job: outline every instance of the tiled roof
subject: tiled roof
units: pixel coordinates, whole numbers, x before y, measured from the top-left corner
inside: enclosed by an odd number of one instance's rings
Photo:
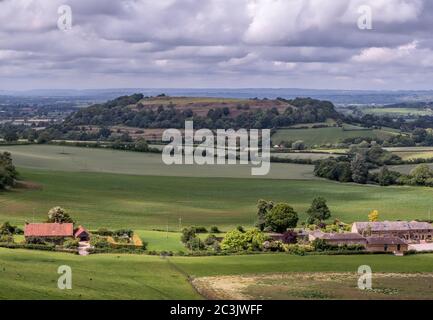
[[[24,235],[27,237],[73,237],[73,223],[66,223],[62,224],[58,223],[33,223],[25,225]]]
[[[319,230],[317,230],[310,233],[310,234],[317,238],[327,240],[365,240],[365,238],[358,233],[324,233]]]
[[[425,222],[420,222],[414,221],[410,222],[404,221],[386,221],[382,222],[355,222],[355,225],[359,233],[370,228],[372,232],[387,231],[399,231],[420,230],[429,230],[433,231],[433,225],[429,223]]]
[[[87,233],[88,235],[88,232],[84,227],[80,226],[79,227],[76,231],[75,230],[74,237],[78,237],[79,235],[83,233]]]

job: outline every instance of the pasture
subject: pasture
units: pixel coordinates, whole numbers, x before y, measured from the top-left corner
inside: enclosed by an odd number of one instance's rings
[[[362,109],[362,112],[366,114],[382,115],[393,116],[429,116],[433,115],[433,110],[424,108],[364,108],[366,109]]]
[[[209,227],[215,225],[226,231],[239,225],[252,226],[256,218],[256,204],[258,199],[267,199],[276,202],[289,202],[300,215],[300,222],[306,219],[305,213],[313,199],[318,196],[325,197],[332,212],[332,219],[338,218],[346,222],[367,219],[367,214],[374,209],[380,210],[381,220],[390,220],[425,219],[433,206],[433,189],[418,187],[385,187],[344,184],[322,180],[281,180],[259,179],[138,176],[101,173],[79,172],[19,169],[24,180],[33,182],[30,189],[21,188],[0,193],[0,221],[10,221],[23,226],[25,221],[45,221],[47,212],[52,206],[60,205],[66,208],[78,222],[91,229],[100,227],[119,228],[127,227],[136,230],[166,229],[168,224],[170,230],[179,231],[179,217],[183,226],[194,225]]]
[[[277,144],[283,141],[293,141],[302,140],[308,147],[321,146],[329,144],[336,144],[343,141],[344,139],[362,137],[384,139],[388,138],[395,134],[394,132],[383,130],[367,130],[363,129],[357,130],[344,130],[338,127],[326,127],[328,128],[304,129],[278,129],[276,133],[271,138],[273,144]]]
[[[202,299],[186,278],[232,275],[266,275],[274,273],[337,272],[356,272],[359,266],[366,264],[372,267],[373,272],[386,272],[409,273],[430,272],[433,261],[433,255],[429,254],[415,256],[397,257],[389,255],[343,256],[295,256],[284,254],[265,254],[249,256],[199,257],[174,257],[165,259],[154,256],[113,254],[93,255],[85,257],[63,253],[4,249],[0,247],[0,299],[159,299]],[[57,268],[63,264],[72,267],[72,290],[58,290],[57,285]]]
[[[433,148],[431,147],[403,147],[399,148],[387,148],[385,149],[397,155],[403,159],[403,160],[420,159],[428,159],[433,158]]]
[[[26,145],[24,146],[0,146],[0,152],[7,151],[11,153],[16,166],[24,168],[76,172],[98,172],[124,174],[132,175],[192,177],[208,177],[251,178],[251,171],[252,165],[167,165],[163,163],[161,154],[130,152],[107,149],[103,149],[46,145]],[[269,175],[260,177],[271,179],[314,179],[313,166],[304,165],[272,163]]]

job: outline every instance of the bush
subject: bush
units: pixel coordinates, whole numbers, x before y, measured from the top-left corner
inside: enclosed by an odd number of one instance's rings
[[[132,238],[134,231],[130,229],[121,229],[113,231],[113,236],[122,237]]]
[[[27,237],[26,239],[26,243],[29,244],[46,245],[46,242],[44,238],[36,237]]]
[[[106,228],[100,228],[95,232],[92,233],[103,236],[113,236],[114,234],[114,232],[109,230]]]
[[[264,251],[277,252],[282,252],[284,251],[284,247],[282,242],[280,241],[266,241],[263,243],[263,247]]]
[[[203,242],[203,241],[199,240],[201,239],[197,237],[192,237],[186,244],[187,248],[193,251],[205,250],[205,246]]]
[[[212,245],[216,242],[218,242],[217,237],[215,235],[211,234],[205,239],[205,242],[204,240],[205,245],[210,246]]]
[[[292,230],[288,230],[290,231],[287,231],[282,235],[281,240],[284,244],[293,244],[297,243],[297,238],[298,234],[294,231]]]
[[[69,249],[74,249],[78,248],[79,244],[79,240],[77,239],[69,239],[65,241],[64,240],[63,247]]]
[[[92,236],[90,241],[90,245],[96,248],[108,248],[110,247],[110,243],[108,242],[107,238],[101,236],[95,235],[93,236]]]
[[[2,235],[0,235],[0,243],[14,243],[14,239],[12,235],[4,234]]]
[[[12,226],[9,222],[4,222],[0,227],[0,235],[8,235],[19,234],[23,234],[23,233],[22,229],[21,229],[16,226]]]
[[[220,233],[221,233],[221,232],[217,226],[213,226],[210,228],[210,232],[215,234]]]
[[[201,226],[193,226],[195,227],[191,227],[195,230],[195,233],[208,233],[207,229],[205,227]]]
[[[245,250],[252,251],[258,251],[263,249],[263,243],[268,239],[265,234],[257,229],[250,230],[243,233],[236,229],[232,231],[228,232],[221,243],[221,247],[223,250],[236,251],[241,251]]]
[[[245,230],[243,226],[238,226],[236,229],[241,232],[244,233],[245,233]]]

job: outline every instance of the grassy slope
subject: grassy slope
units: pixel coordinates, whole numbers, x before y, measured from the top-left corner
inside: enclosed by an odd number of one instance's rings
[[[146,176],[133,176],[97,173],[79,173],[28,170],[21,169],[22,176],[27,180],[38,182],[43,186],[43,190],[18,190],[0,193],[0,221],[8,220],[21,225],[27,220],[32,221],[34,215],[36,221],[45,219],[47,210],[56,205],[60,205],[68,209],[78,222],[92,229],[103,226],[113,228],[130,227],[137,230],[166,229],[167,221],[171,230],[178,230],[180,216],[184,225],[203,225],[208,227],[216,225],[225,230],[241,225],[251,226],[255,219],[257,200],[262,198],[276,201],[287,201],[299,212],[301,221],[306,217],[304,213],[314,197],[321,196],[327,198],[334,217],[349,222],[366,219],[368,212],[376,208],[380,211],[382,220],[389,219],[406,219],[427,218],[429,210],[433,205],[431,188],[408,187],[380,187],[343,184],[319,180],[306,181],[284,180],[162,177]]]
[[[163,163],[161,154],[155,154],[99,149],[42,145],[29,145],[25,146],[0,146],[0,152],[6,151],[11,152],[14,162],[17,166],[32,169],[41,169],[76,172],[101,172],[121,174],[165,176],[221,177],[228,177],[251,178],[251,165],[210,165],[206,166],[186,165],[168,166]],[[279,179],[310,179],[314,178],[312,166],[306,166],[291,164],[273,164],[270,173],[264,178]]]
[[[426,255],[399,257],[378,255],[370,256],[309,256],[305,257],[286,255],[231,256],[225,257],[175,257],[165,261],[159,257],[130,255],[98,255],[83,257],[69,254],[5,249],[0,249],[0,299],[194,299],[200,298],[188,283],[186,275],[202,276],[238,274],[253,274],[283,272],[356,272],[359,266],[366,264],[371,266],[374,272],[430,272],[433,261],[433,255]],[[67,265],[72,268],[73,290],[57,290],[57,268],[62,265]]]
[[[273,144],[283,141],[290,141],[303,140],[307,146],[322,145],[330,143],[333,144],[340,142],[346,138],[363,137],[379,138],[383,139],[389,137],[395,133],[383,130],[360,130],[344,131],[342,128],[330,127],[329,128],[307,129],[279,129],[272,137]]]
[[[195,299],[200,298],[187,281],[186,276],[177,270],[168,262],[158,257],[145,256],[109,255],[97,255],[84,257],[68,254],[19,250],[0,249],[0,299],[152,299]],[[72,276],[73,286],[72,290],[58,290],[57,285],[57,268],[62,265],[69,265],[72,269]]]

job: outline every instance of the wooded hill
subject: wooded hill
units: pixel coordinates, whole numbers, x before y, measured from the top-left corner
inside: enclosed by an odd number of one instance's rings
[[[328,119],[338,120],[340,116],[331,102],[316,100],[308,98],[300,98],[289,100],[279,98],[275,100],[261,99],[232,99],[208,98],[170,97],[163,95],[156,97],[145,97],[141,94],[121,97],[103,104],[96,104],[78,111],[68,117],[59,129],[63,132],[76,129],[76,127],[90,125],[105,127],[121,125],[129,127],[142,128],[183,128],[185,120],[194,120],[194,128],[245,128],[270,129],[304,123],[324,122]]]

